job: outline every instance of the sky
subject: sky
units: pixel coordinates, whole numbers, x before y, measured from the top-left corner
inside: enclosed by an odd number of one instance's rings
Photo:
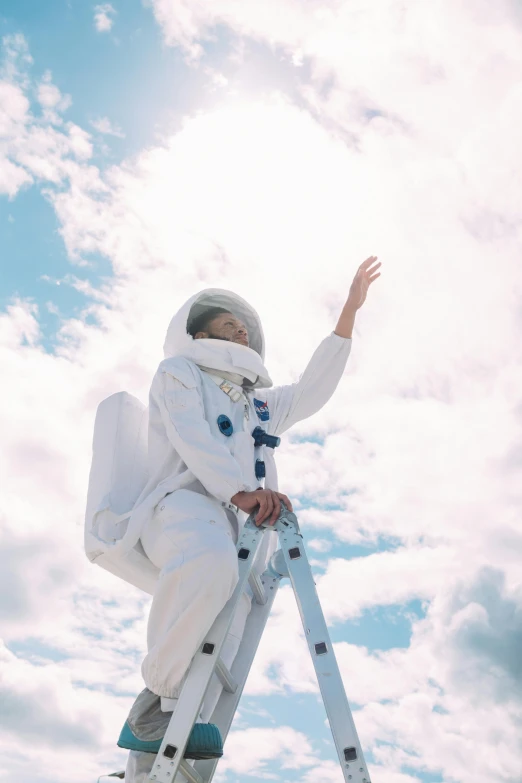
[[[518,0],[405,2],[401,0],[264,0],[128,0],[97,4],[72,0],[4,0],[0,8],[0,346],[2,377],[0,388],[0,725],[0,782],[94,783],[101,774],[124,768],[126,755],[115,743],[141,682],[149,597],[89,563],[83,552],[83,523],[95,409],[106,396],[124,389],[145,403],[170,317],[190,295],[206,287],[230,288],[251,302],[264,320],[268,367],[277,384],[296,381],[316,346],[333,329],[358,266],[367,256],[378,255],[383,271],[357,315],[349,364],[334,396],[324,409],[286,434],[278,455],[281,488],[295,504],[354,717],[374,783],[519,783],[522,778],[522,532],[520,522],[522,443],[522,277],[520,266],[522,223],[522,8]],[[215,779],[217,783],[275,781],[340,783],[342,779],[289,584],[284,585],[276,601]]]

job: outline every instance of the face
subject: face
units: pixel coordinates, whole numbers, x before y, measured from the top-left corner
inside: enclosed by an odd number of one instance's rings
[[[214,318],[209,324],[206,332],[199,332],[195,335],[195,339],[202,337],[209,338],[220,339],[238,343],[249,347],[249,342],[247,329],[243,322],[238,319],[230,313],[221,313]]]

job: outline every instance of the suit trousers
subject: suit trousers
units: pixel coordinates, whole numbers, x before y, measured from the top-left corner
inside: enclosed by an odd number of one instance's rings
[[[177,698],[194,655],[204,640],[215,619],[232,595],[238,581],[237,544],[237,524],[230,511],[226,512],[219,501],[183,488],[165,497],[142,533],[141,542],[147,556],[161,572],[153,598],[147,626],[147,654],[142,665],[142,674],[147,688],[159,697]],[[242,597],[222,651],[223,662],[230,668],[237,653],[251,606],[252,595],[249,589]],[[150,771],[154,755],[131,751],[126,776],[131,783],[143,783]],[[200,714],[201,721],[208,722],[222,691],[221,683],[214,674]]]

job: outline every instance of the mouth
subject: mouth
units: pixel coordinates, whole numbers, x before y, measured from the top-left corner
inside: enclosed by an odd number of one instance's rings
[[[247,348],[249,344],[248,342],[248,338],[243,336],[240,336],[235,338],[235,342],[246,346]]]

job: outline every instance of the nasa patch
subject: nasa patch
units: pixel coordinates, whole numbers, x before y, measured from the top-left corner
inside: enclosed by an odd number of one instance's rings
[[[267,403],[254,398],[253,402],[258,418],[262,421],[268,421],[270,416],[269,415],[269,411]]]

